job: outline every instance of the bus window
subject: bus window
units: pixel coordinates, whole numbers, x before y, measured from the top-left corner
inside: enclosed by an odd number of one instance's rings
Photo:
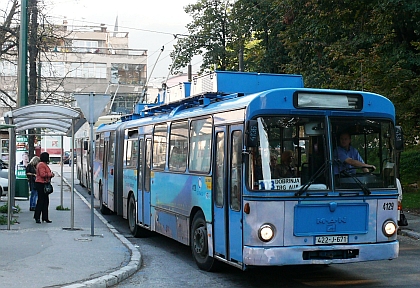
[[[146,157],[144,173],[145,173],[144,178],[145,176],[144,186],[145,187],[143,187],[145,191],[150,191],[150,187],[151,171],[151,139],[146,139],[146,145],[144,155],[144,157]]]
[[[224,160],[225,152],[224,142],[225,142],[224,132],[218,132],[216,135],[216,161],[214,178],[215,186],[214,192],[215,194],[215,203],[217,207],[222,207],[223,203],[225,187],[225,164]]]
[[[114,162],[115,153],[116,149],[115,151],[115,137],[116,132],[114,131],[113,130],[110,134],[109,143],[109,154],[108,164],[109,162],[112,166]]]
[[[395,161],[396,157],[395,140],[395,132],[391,121],[383,121],[376,119],[359,119],[350,121],[344,118],[331,118],[331,124],[333,133],[332,137],[334,149],[333,158],[335,182],[338,189],[360,189],[360,181],[366,188],[395,188],[396,166]],[[341,147],[340,138],[343,133],[347,134],[350,139],[350,144],[345,150],[347,154],[343,155],[343,147]],[[346,161],[345,157],[354,159],[357,156],[358,161],[366,166],[361,165],[353,166]],[[376,168],[374,171],[372,165]]]
[[[131,167],[135,167],[137,166],[138,156],[138,143],[137,141],[133,141],[131,153],[131,159],[129,163],[129,164]]]
[[[257,118],[257,146],[247,148],[251,151],[247,177],[251,177],[247,182],[252,189],[257,190],[297,190],[310,179],[313,175],[317,175],[309,189],[327,189],[328,179],[323,172],[327,169],[328,156],[327,149],[327,141],[325,141],[325,121],[323,118],[305,117],[271,117],[267,116]]]
[[[96,134],[95,148],[95,152],[94,156],[96,160],[101,160],[102,158],[102,152],[100,144],[101,142],[100,134],[98,134],[97,136]],[[102,143],[103,145],[103,141],[102,139]],[[81,149],[80,147],[79,149]]]
[[[97,150],[96,149],[97,156],[98,154],[98,159],[99,161],[103,161],[104,149],[104,139],[103,134],[100,134],[100,139],[96,141],[99,143],[99,146]]]
[[[130,166],[131,160],[132,154],[131,156],[132,148],[133,141],[131,140],[127,141],[126,140],[126,145],[124,147],[124,155],[123,166]]]
[[[143,164],[143,159],[144,155],[143,150],[143,139],[140,139],[138,143],[139,162],[138,165],[138,184],[137,182],[138,188],[139,190],[143,190],[143,168],[142,170]]]
[[[170,153],[169,158],[169,170],[174,171],[184,172],[186,170],[188,145],[188,121],[183,121],[185,122],[174,123],[171,125],[170,138],[170,145],[169,149]]]
[[[153,138],[153,168],[158,170],[162,170],[165,168],[166,164],[166,156],[167,126],[166,124],[156,125],[155,128]]]
[[[190,144],[189,167],[190,171],[206,173],[210,171],[211,150],[212,144],[211,142],[212,138],[212,122],[211,118],[202,119],[196,120],[191,121],[190,132]]]
[[[232,134],[232,145],[231,149],[232,153],[231,168],[231,183],[230,192],[231,190],[230,205],[231,209],[236,211],[240,211],[241,207],[241,183],[242,183],[241,179],[242,171],[241,167],[242,163],[242,131],[234,131]]]

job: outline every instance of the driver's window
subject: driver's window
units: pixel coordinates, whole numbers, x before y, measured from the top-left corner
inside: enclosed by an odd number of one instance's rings
[[[361,189],[361,185],[371,188],[392,188],[395,184],[395,156],[393,150],[395,143],[395,138],[393,135],[392,123],[388,121],[382,121],[374,119],[356,119],[340,118],[331,120],[331,125],[333,133],[333,143],[335,140],[335,145],[333,155],[333,163],[336,187],[340,189]]]

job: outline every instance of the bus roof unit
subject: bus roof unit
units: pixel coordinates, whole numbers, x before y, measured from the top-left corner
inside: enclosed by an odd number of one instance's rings
[[[218,93],[227,95],[234,93],[242,93],[245,95],[277,88],[303,88],[303,77],[300,75],[275,74],[223,71],[217,71],[202,76],[193,78],[193,81],[191,85],[191,95],[197,95],[209,92],[212,93]]]

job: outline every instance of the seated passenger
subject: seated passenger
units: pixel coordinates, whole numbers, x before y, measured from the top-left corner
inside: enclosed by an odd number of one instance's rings
[[[271,179],[276,179],[280,178],[280,173],[279,166],[277,161],[277,157],[274,155],[273,154],[270,158],[270,163]]]
[[[296,177],[297,173],[296,167],[294,165],[294,158],[293,151],[289,150],[287,150],[282,153],[281,159],[281,163],[278,167],[278,169],[280,177],[285,178],[291,178]]]
[[[356,174],[356,168],[362,168],[364,172],[369,172],[369,168],[376,169],[375,165],[372,165],[365,163],[358,151],[358,150],[351,146],[351,138],[349,132],[342,132],[339,139],[340,145],[334,150],[333,154],[336,161],[337,159],[339,163],[334,163],[334,174],[338,174],[342,171],[346,169],[349,174]]]

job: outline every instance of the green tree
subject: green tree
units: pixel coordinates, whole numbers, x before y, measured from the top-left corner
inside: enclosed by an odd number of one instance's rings
[[[202,70],[214,67],[219,70],[227,70],[232,64],[231,59],[235,57],[230,45],[232,40],[230,12],[232,7],[229,1],[213,0],[200,0],[193,4],[187,5],[184,10],[193,17],[193,21],[186,26],[190,34],[186,37],[180,37],[171,56],[174,60],[174,69],[175,71],[187,65],[191,60],[194,55],[202,55],[203,59]]]
[[[397,107],[397,121],[404,129],[408,141],[414,143],[419,131],[419,121],[420,103],[418,87],[419,79],[419,39],[420,9],[418,1],[400,0],[393,0],[382,2],[364,1],[358,0],[354,1],[346,0],[330,2],[326,1],[299,1],[286,0],[281,1],[282,11],[287,11],[285,17],[288,21],[288,27],[282,33],[282,38],[287,49],[291,60],[287,67],[287,73],[299,73],[304,76],[305,86],[315,87],[348,89],[372,91],[383,95],[391,99]]]

